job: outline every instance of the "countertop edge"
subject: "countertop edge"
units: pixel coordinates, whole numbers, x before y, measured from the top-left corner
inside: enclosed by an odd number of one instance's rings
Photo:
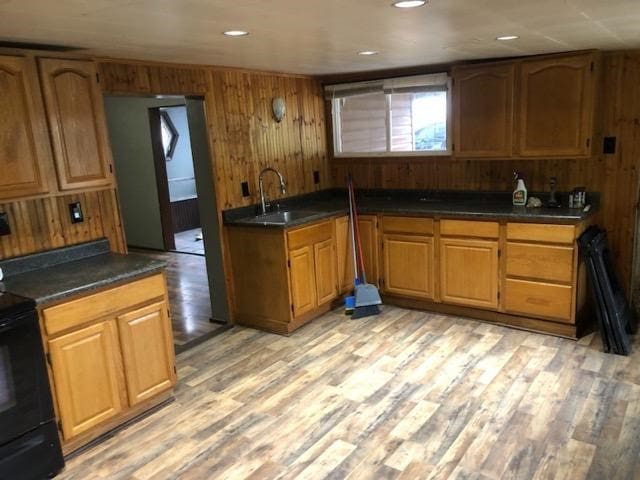
[[[54,303],[73,297],[87,294],[108,286],[114,285],[129,280],[146,277],[163,270],[166,268],[166,263],[157,261],[157,263],[144,268],[121,274],[116,277],[97,281],[85,284],[80,287],[75,288],[58,293],[42,297],[35,298],[36,306],[40,308],[49,306]]]
[[[567,224],[576,225],[588,219],[597,212],[597,208],[592,210],[577,217],[558,216],[526,213],[522,214],[514,213],[504,213],[500,214],[480,212],[453,212],[407,211],[400,208],[396,209],[390,208],[386,209],[370,208],[359,208],[358,215],[382,215],[389,214],[405,216],[413,216],[430,217],[436,219],[460,219],[496,221],[506,221],[528,223]],[[282,230],[302,226],[336,216],[348,215],[348,209],[334,210],[282,224],[270,224],[246,222],[241,219],[226,220],[223,225],[230,227],[240,227]]]

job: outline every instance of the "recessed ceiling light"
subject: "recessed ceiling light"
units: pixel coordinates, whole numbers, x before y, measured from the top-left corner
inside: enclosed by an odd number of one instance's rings
[[[505,36],[500,36],[496,37],[496,40],[501,41],[505,41],[514,40],[519,38],[519,36],[515,35],[503,35]]]
[[[428,2],[425,0],[400,0],[402,1],[397,1],[393,3],[393,6],[399,8],[414,8],[422,6],[426,4]]]
[[[236,37],[245,36],[249,34],[249,32],[241,30],[229,30],[222,33],[227,36]]]
[[[362,51],[358,52],[358,55],[364,56],[368,56],[375,55],[379,53],[378,51]]]

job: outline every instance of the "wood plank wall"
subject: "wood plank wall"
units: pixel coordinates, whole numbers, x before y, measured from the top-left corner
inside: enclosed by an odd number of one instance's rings
[[[109,239],[112,251],[126,252],[115,190],[108,190],[91,191],[60,196],[52,196],[4,203],[0,203],[0,211],[8,213],[12,230],[12,235],[0,237],[0,259],[4,259],[41,251],[85,242],[104,237]],[[85,219],[83,223],[71,224],[68,204],[77,201],[81,202]]]
[[[589,159],[577,160],[454,160],[447,158],[412,157],[387,159],[369,158],[330,158],[332,182],[334,186],[343,186],[346,173],[351,171],[358,188],[401,188],[499,190],[510,190],[512,186],[512,171],[517,170],[524,172],[529,190],[548,191],[549,176],[557,176],[559,190],[570,190],[577,186],[586,186],[588,190],[602,192],[602,208],[599,221],[607,228],[619,275],[628,292],[631,280],[637,204],[639,200],[640,136],[640,51],[606,53],[603,58],[603,67],[601,127],[603,136],[617,136],[618,147],[615,155],[596,155]]]
[[[109,94],[184,94],[204,95],[207,109],[207,117],[219,209],[226,209],[258,203],[259,199],[257,178],[261,169],[267,166],[275,167],[283,174],[287,183],[287,197],[328,187],[330,183],[326,145],[324,103],[320,81],[307,77],[198,66],[169,66],[151,63],[145,64],[103,60],[100,64],[102,91]],[[286,116],[280,124],[272,118],[271,103],[275,96],[282,96],[286,103]],[[272,198],[281,196],[272,175],[264,178],[268,193]],[[250,197],[242,197],[241,184],[244,180],[249,183]],[[320,184],[313,185],[313,170],[320,171]]]

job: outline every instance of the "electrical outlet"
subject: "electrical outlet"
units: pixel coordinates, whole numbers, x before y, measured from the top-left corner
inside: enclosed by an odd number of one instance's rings
[[[245,181],[241,183],[242,196],[245,197],[249,197],[250,195],[249,187],[248,182]]]
[[[80,202],[69,203],[69,210],[71,222],[74,224],[83,222],[84,218]]]
[[[8,214],[3,212],[0,212],[0,236],[10,235],[11,231],[8,218]]]
[[[314,171],[313,172],[313,178],[314,184],[319,184],[320,182],[320,172],[316,170]]]
[[[603,153],[606,154],[615,154],[616,148],[616,137],[604,137],[603,142]]]

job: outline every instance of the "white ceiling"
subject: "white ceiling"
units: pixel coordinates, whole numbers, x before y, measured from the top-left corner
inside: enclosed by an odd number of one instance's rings
[[[640,0],[432,0],[428,6],[406,10],[391,7],[391,0],[35,0],[0,0],[0,40],[54,43],[84,47],[92,54],[116,57],[240,67],[302,74],[327,74],[411,66],[463,60],[597,48],[605,50],[640,48]],[[250,30],[251,35],[240,38],[227,38],[220,33],[230,29]],[[520,39],[509,42],[497,42],[494,37],[505,34],[520,35]],[[378,50],[380,54],[370,57],[357,56],[360,50]]]

